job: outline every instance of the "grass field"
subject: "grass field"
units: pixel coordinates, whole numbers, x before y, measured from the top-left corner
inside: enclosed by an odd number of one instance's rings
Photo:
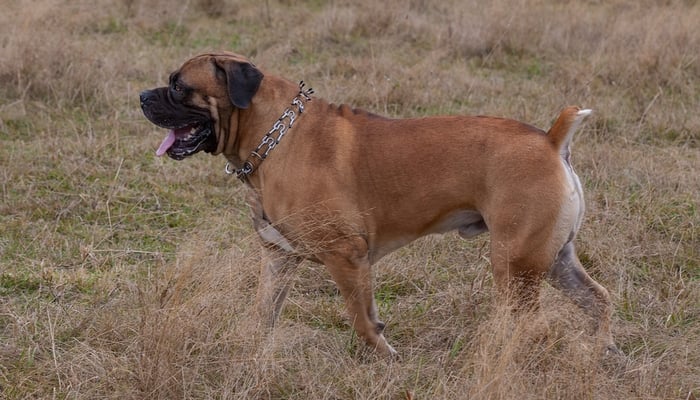
[[[298,0],[233,1],[57,0],[0,1],[0,399],[176,399],[181,398],[250,399],[694,399],[700,397],[700,2],[694,1],[558,1]],[[586,317],[555,290],[544,287],[542,313],[517,322],[496,306],[488,257],[488,234],[466,241],[452,235],[425,238],[382,259],[375,269],[377,299],[390,341],[402,355],[400,362],[379,358],[360,345],[343,316],[343,303],[323,266],[303,263],[277,329],[270,336],[258,331],[252,313],[257,282],[257,242],[249,222],[240,183],[223,173],[224,159],[201,154],[180,163],[153,155],[164,133],[142,117],[137,97],[141,90],[165,84],[169,73],[188,57],[209,50],[231,50],[251,57],[258,65],[294,80],[305,80],[320,97],[396,117],[447,114],[489,114],[519,119],[547,129],[563,106],[574,104],[596,110],[574,141],[574,161],[585,188],[588,212],[578,240],[579,255],[588,271],[611,292],[615,307],[612,332],[627,358],[610,360],[597,352]]]

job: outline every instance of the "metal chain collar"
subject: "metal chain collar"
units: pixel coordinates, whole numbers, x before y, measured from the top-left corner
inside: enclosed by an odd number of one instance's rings
[[[303,113],[304,109],[304,102],[311,100],[311,96],[314,92],[313,88],[304,89],[305,85],[304,81],[300,81],[299,86],[299,93],[293,99],[290,106],[286,109],[267,134],[262,139],[260,144],[253,150],[248,158],[243,164],[242,168],[232,169],[230,162],[226,162],[225,171],[227,175],[235,174],[236,178],[245,181],[254,172],[281,140],[288,130],[292,128],[297,117]],[[296,111],[292,109],[296,106]],[[286,122],[287,118],[290,121]],[[276,137],[273,135],[277,133]]]

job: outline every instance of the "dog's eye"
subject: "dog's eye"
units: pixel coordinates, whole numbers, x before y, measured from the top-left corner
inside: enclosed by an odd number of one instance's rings
[[[173,86],[173,90],[177,92],[182,92],[183,90],[182,86],[177,83],[174,83]]]

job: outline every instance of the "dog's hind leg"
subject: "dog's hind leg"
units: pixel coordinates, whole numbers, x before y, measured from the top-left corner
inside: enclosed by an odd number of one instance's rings
[[[589,276],[584,269],[576,255],[574,246],[572,242],[568,242],[559,252],[547,276],[549,282],[561,291],[588,314],[595,318],[597,331],[604,343],[606,350],[613,353],[619,353],[612,336],[610,326],[611,322],[612,306],[608,291]]]
[[[539,296],[541,289],[541,284],[544,275],[539,267],[543,263],[532,255],[524,251],[519,251],[513,246],[492,237],[491,246],[491,259],[496,289],[500,292],[500,296],[513,311],[517,313],[535,311],[539,310]]]

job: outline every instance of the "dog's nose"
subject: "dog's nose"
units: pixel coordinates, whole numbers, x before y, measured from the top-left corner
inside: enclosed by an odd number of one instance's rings
[[[140,102],[142,106],[148,104],[151,98],[151,94],[149,90],[145,90],[140,93]]]

